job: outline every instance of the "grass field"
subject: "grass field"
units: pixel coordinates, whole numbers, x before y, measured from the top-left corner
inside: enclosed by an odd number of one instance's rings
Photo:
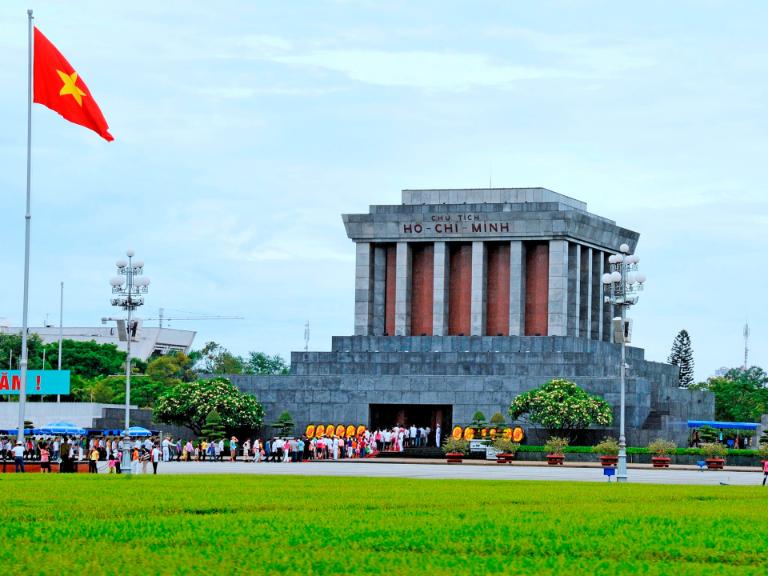
[[[711,487],[569,483],[244,476],[176,476],[138,477],[3,475],[1,485],[0,562],[6,573],[53,574],[241,574],[431,574],[659,574],[765,574],[768,566],[768,488],[723,486]]]

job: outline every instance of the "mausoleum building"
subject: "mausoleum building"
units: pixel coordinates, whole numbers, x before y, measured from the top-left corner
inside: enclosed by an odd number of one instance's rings
[[[236,376],[233,381],[265,404],[267,423],[285,409],[293,415],[301,429],[307,424],[362,424],[372,427],[407,424],[449,427],[469,423],[475,410],[505,413],[513,397],[556,377],[568,378],[615,406],[615,429],[595,431],[617,435],[618,419],[620,346],[612,342],[611,322],[614,310],[603,299],[601,277],[608,267],[608,259],[625,242],[634,252],[640,234],[587,211],[587,204],[543,188],[404,190],[401,205],[371,206],[368,213],[342,215],[347,234],[356,246],[354,336],[333,337],[331,352],[293,352],[289,376]],[[627,433],[629,443],[636,445],[661,435],[684,443],[687,435],[686,420],[712,418],[714,408],[712,395],[678,388],[678,367],[646,360],[642,348],[628,348]]]

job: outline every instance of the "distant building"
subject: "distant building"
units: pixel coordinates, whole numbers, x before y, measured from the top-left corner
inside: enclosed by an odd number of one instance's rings
[[[154,353],[165,354],[174,351],[189,353],[196,335],[195,331],[166,328],[140,326],[131,348],[132,356],[145,361]],[[63,327],[63,338],[78,341],[94,341],[100,344],[114,344],[121,350],[126,351],[127,342],[119,340],[117,328],[113,326],[104,326],[100,327]],[[45,343],[58,342],[60,328],[51,326],[46,327],[29,327],[29,333],[38,334]],[[21,327],[1,327],[0,332],[20,334]]]

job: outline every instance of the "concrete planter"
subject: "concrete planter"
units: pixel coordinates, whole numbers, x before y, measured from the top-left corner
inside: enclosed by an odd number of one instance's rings
[[[601,455],[599,458],[600,462],[603,467],[616,467],[618,462],[618,456],[610,455]]]
[[[456,452],[451,452],[453,453],[446,453],[446,459],[448,463],[462,463],[464,455],[460,453]]]
[[[560,454],[547,454],[546,457],[548,465],[563,465],[564,459],[564,455]]]
[[[713,470],[722,470],[724,467],[725,459],[719,458],[706,458],[705,461],[708,469]]]
[[[668,468],[671,461],[671,458],[663,456],[653,456],[651,459],[654,468]]]

